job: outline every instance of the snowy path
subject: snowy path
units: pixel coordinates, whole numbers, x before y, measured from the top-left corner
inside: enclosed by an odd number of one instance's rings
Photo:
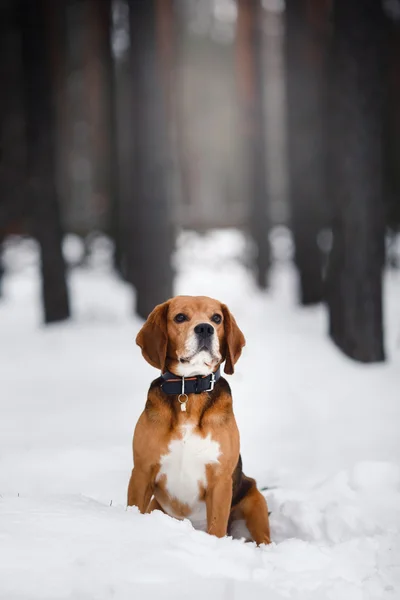
[[[387,279],[386,296],[389,363],[366,368],[342,358],[325,337],[325,316],[322,309],[303,311],[292,306],[293,272],[286,266],[276,273],[271,295],[256,294],[245,271],[229,254],[229,248],[239,244],[227,231],[198,248],[198,239],[185,239],[185,256],[178,256],[177,292],[212,294],[230,304],[249,342],[234,377],[230,378],[241,436],[245,471],[257,478],[260,485],[275,486],[266,493],[270,507],[274,545],[261,549],[230,539],[218,540],[158,513],[144,517],[123,507],[131,463],[131,438],[134,425],[143,407],[146,388],[156,372],[144,363],[133,341],[140,322],[130,318],[131,300],[129,290],[100,267],[90,272],[76,271],[72,277],[76,322],[45,329],[38,327],[37,287],[33,267],[25,267],[5,281],[8,300],[0,305],[0,596],[1,600],[59,599],[190,598],[284,598],[320,600],[398,599],[400,595],[400,347],[400,280],[391,274]],[[264,391],[260,394],[259,378],[264,380]]]

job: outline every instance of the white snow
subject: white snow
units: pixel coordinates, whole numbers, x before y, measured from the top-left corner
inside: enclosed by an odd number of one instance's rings
[[[133,340],[142,322],[132,316],[134,301],[130,289],[109,272],[106,243],[99,240],[89,267],[74,269],[70,276],[75,321],[47,328],[41,327],[36,245],[31,241],[8,243],[5,262],[11,270],[5,281],[5,296],[0,305],[0,598],[6,600],[165,598],[219,599],[396,600],[400,597],[400,278],[397,272],[388,272],[385,282],[385,311],[388,363],[371,366],[358,365],[342,356],[328,340],[325,309],[299,309],[294,302],[295,276],[287,257],[291,246],[283,230],[274,241],[277,257],[270,293],[258,293],[246,268],[250,249],[239,232],[223,231],[202,237],[187,232],[181,236],[175,263],[179,267],[175,292],[216,296],[230,305],[248,341],[234,376],[230,376],[245,472],[257,478],[259,486],[271,486],[265,493],[270,507],[273,545],[261,548],[228,538],[219,540],[158,512],[143,517],[134,509],[125,510],[126,491],[132,463],[131,446],[132,430],[144,405],[147,387],[157,372],[145,363]]]

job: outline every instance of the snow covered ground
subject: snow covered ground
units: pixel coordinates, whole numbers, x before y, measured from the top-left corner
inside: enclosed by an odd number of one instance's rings
[[[256,477],[260,486],[271,486],[265,493],[270,505],[273,545],[261,549],[229,538],[218,540],[159,513],[143,516],[124,505],[131,464],[131,437],[136,420],[143,408],[147,387],[157,372],[144,362],[133,340],[141,323],[131,316],[134,300],[128,287],[111,274],[107,266],[107,246],[100,242],[88,268],[74,269],[70,279],[75,318],[71,323],[44,328],[40,324],[35,246],[30,242],[9,247],[5,257],[13,272],[5,279],[5,298],[0,305],[0,600],[167,598],[222,599],[398,600],[400,593],[400,276],[393,272],[386,274],[385,296],[388,363],[377,366],[361,366],[346,359],[327,340],[324,308],[305,310],[295,306],[293,269],[285,259],[288,248],[286,236],[277,236],[274,245],[279,259],[273,274],[270,294],[256,292],[242,259],[247,253],[245,241],[236,231],[210,233],[205,239],[189,233],[181,236],[176,259],[178,271],[176,293],[213,295],[229,304],[247,338],[247,346],[234,376],[230,379],[241,437],[245,472]],[[78,257],[79,248],[72,238],[67,245],[68,255]]]

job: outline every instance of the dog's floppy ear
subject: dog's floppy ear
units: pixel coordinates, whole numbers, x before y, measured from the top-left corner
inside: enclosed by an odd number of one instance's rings
[[[242,350],[246,342],[243,334],[239,328],[234,317],[229,310],[226,305],[222,304],[221,306],[223,314],[226,346],[226,359],[224,371],[228,374],[234,374],[234,366],[240,357]]]
[[[156,368],[164,372],[166,358],[168,341],[167,330],[167,320],[169,301],[156,306],[150,314],[142,328],[139,332],[136,338],[136,342],[141,348],[142,354],[146,361]]]

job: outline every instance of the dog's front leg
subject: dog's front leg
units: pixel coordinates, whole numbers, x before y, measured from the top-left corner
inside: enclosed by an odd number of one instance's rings
[[[138,506],[140,513],[145,513],[149,505],[153,491],[153,483],[151,473],[144,470],[139,467],[134,467],[129,481],[127,502],[128,506]]]
[[[209,534],[219,537],[224,537],[227,533],[228,522],[231,508],[232,494],[232,477],[217,479],[209,489],[206,495],[207,521],[207,530]]]

